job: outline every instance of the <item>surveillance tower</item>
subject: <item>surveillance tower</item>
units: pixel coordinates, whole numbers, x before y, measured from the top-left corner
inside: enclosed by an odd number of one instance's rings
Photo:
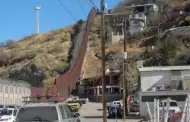
[[[35,10],[36,8],[36,32],[38,35],[39,31],[39,11],[41,8],[41,6],[36,6]]]

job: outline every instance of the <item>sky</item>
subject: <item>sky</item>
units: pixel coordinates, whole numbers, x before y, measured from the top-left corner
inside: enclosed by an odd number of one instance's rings
[[[35,9],[36,5],[40,5],[41,9],[39,14],[40,18],[40,23],[39,25],[40,29],[40,33],[48,32],[48,31],[63,27],[68,25],[73,24],[78,20],[81,19],[86,20],[88,14],[92,7],[88,5],[85,1],[86,0],[61,0],[64,5],[67,9],[72,15],[75,19],[75,21],[68,13],[59,1],[60,0],[1,0],[0,9],[0,42],[3,42],[11,39],[12,40],[18,40],[24,37],[32,34],[36,32],[36,13]],[[107,4],[108,9],[110,9],[116,6],[121,0],[104,0]],[[92,0],[98,8],[100,5],[100,0]]]

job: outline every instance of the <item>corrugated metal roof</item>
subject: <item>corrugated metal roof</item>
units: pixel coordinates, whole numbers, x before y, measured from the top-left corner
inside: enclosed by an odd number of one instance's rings
[[[28,82],[19,80],[15,80],[6,78],[0,78],[0,84],[7,85],[17,86],[24,87],[30,87],[31,86]]]
[[[190,65],[185,65],[187,66],[166,66],[152,67],[145,67],[139,68],[140,73],[141,72],[146,71],[164,71],[177,70],[190,70]]]

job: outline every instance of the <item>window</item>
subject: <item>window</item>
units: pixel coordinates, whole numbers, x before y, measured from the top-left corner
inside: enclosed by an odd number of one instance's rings
[[[66,115],[62,106],[59,106],[60,111],[62,116],[62,119],[66,119]]]
[[[65,105],[63,105],[63,107],[66,113],[67,117],[67,118],[71,118],[72,116],[71,110]]]
[[[176,102],[170,102],[170,106],[174,107],[172,106],[178,106]]]
[[[14,110],[13,116],[16,116],[17,110]]]
[[[18,115],[16,119],[16,121],[21,122],[33,121],[35,119],[43,119],[49,121],[57,121],[58,119],[57,111],[56,107],[52,106],[45,106],[41,107],[37,106],[39,107],[32,107],[24,108],[20,108]]]

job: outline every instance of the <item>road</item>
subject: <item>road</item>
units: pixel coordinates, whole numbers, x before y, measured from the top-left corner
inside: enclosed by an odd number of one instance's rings
[[[85,117],[83,118],[84,120],[84,122],[103,122],[103,114],[101,108],[102,110],[102,104],[100,103],[93,103],[89,102],[89,103],[83,105],[79,111],[81,117]],[[142,119],[133,119],[131,116],[130,118],[132,119],[126,119],[126,122],[138,122]],[[122,119],[117,119],[118,120],[114,119],[108,119],[108,121],[106,122],[119,122],[123,122]],[[135,117],[133,118],[137,118],[139,117]]]

